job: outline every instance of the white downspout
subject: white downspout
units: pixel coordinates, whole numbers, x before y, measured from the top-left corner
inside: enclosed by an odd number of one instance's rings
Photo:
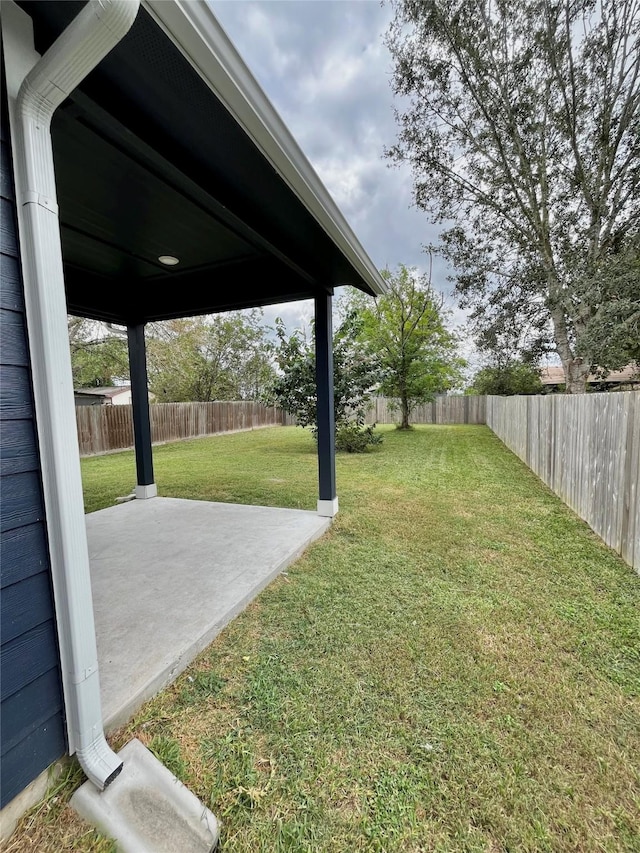
[[[63,676],[70,753],[75,751],[88,778],[102,791],[119,773],[123,764],[106,742],[103,729],[92,597],[67,327],[67,314],[50,123],[55,109],[130,29],[138,12],[139,0],[91,0],[25,77],[17,97],[14,154],[27,318],[32,359],[35,402],[43,467],[42,472]]]

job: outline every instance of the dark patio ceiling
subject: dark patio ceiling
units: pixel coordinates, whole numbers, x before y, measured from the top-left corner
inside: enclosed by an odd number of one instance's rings
[[[347,283],[372,293],[371,279],[358,270],[166,34],[143,7],[129,33],[56,113],[52,126],[68,307],[70,313],[127,324],[312,297],[322,289]],[[24,0],[18,4],[33,17],[36,48],[42,54],[85,4],[68,0]],[[175,255],[181,262],[171,269],[157,261],[160,255]]]

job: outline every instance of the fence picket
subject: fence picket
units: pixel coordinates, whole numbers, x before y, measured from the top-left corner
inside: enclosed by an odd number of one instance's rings
[[[614,549],[640,573],[640,391],[627,391],[606,394],[556,395],[533,397],[443,397],[415,408],[411,419],[414,424],[485,424]],[[252,402],[228,402],[155,404],[150,407],[153,442],[159,443],[219,433],[295,423],[295,419],[281,410]],[[131,406],[84,406],[75,408],[81,456],[133,447]],[[399,421],[399,414],[386,397],[372,399],[365,423],[389,424]]]
[[[488,427],[520,458],[611,547],[640,573],[640,391],[541,397],[488,397],[486,405]]]
[[[292,424],[294,420],[277,407],[268,407],[248,401],[229,402],[153,404],[150,408],[152,439],[154,443],[162,443],[224,432]],[[133,444],[132,406],[76,406],[76,418],[80,455],[84,456],[131,448]]]
[[[433,401],[418,405],[412,410],[410,421],[414,424],[442,424],[446,425],[457,424],[484,424],[486,416],[486,398],[478,396],[454,396],[450,397],[438,397]],[[365,424],[391,424],[400,422],[400,413],[398,409],[394,409],[394,401],[384,397],[377,397],[372,399],[365,417]]]

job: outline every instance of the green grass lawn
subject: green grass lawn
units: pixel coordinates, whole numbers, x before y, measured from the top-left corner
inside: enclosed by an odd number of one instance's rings
[[[341,510],[331,531],[237,618],[171,688],[150,702],[112,740],[116,748],[137,735],[220,817],[223,851],[326,851],[330,853],[361,851],[640,851],[640,579],[548,490],[484,426],[426,426],[404,434],[387,428],[383,445],[366,455],[338,457],[338,486]],[[316,498],[315,450],[311,437],[297,428],[277,428],[158,447],[154,452],[157,483],[163,495],[313,509]],[[74,818],[65,803],[80,774],[71,768],[68,781],[23,824],[10,850],[112,850],[110,845]],[[135,484],[131,452],[83,461],[87,509],[105,507]]]

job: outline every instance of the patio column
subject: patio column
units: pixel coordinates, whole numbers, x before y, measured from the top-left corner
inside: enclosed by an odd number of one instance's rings
[[[317,506],[318,515],[326,517],[334,517],[338,511],[338,500],[336,492],[335,453],[335,429],[334,406],[332,315],[332,290],[328,290],[315,297],[315,341],[317,408],[318,469],[319,477],[319,498]]]
[[[137,479],[135,494],[139,500],[157,496],[157,488],[154,481],[147,372],[144,323],[127,326],[128,347],[132,396],[132,406]]]

